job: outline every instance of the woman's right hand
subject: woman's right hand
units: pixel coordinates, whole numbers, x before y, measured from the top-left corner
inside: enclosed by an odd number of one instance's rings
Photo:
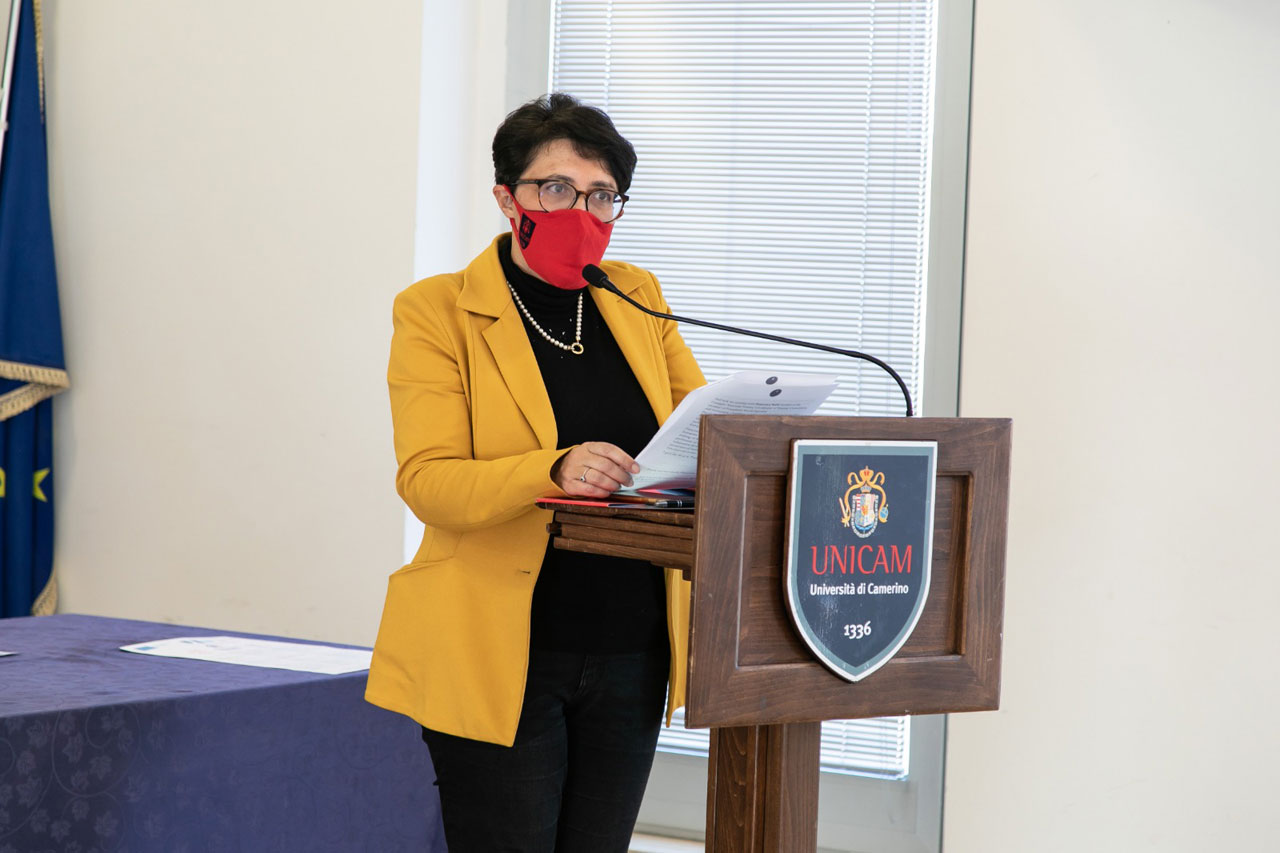
[[[585,442],[574,447],[559,458],[551,470],[551,479],[567,494],[574,497],[603,498],[620,489],[629,487],[633,483],[631,475],[639,472],[640,467],[630,455],[615,445],[605,442]]]

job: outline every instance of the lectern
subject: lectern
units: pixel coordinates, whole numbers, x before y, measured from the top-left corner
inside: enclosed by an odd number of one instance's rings
[[[816,850],[820,720],[995,710],[999,701],[1011,424],[1007,419],[933,418],[768,417],[721,415],[703,417],[700,430],[696,512],[688,513],[593,507],[557,508],[551,527],[556,548],[637,558],[684,571],[692,584],[686,724],[712,729],[708,779],[706,850],[715,853],[802,853]],[[820,663],[795,633],[784,600],[784,525],[791,444],[798,439],[901,441],[935,441],[938,447],[930,591],[925,607],[908,641],[891,660],[859,682],[846,681]]]

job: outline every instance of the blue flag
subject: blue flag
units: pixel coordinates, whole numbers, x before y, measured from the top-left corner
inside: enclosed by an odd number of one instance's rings
[[[12,72],[7,128],[0,157],[0,617],[51,613],[57,601],[53,576],[53,505],[52,396],[68,386],[63,354],[47,182],[47,157],[34,0],[20,0],[20,23],[12,53]]]

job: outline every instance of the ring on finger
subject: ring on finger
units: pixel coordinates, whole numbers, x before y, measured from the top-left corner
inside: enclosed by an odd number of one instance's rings
[[[581,482],[585,483],[587,474],[592,469],[588,466],[584,466],[584,470],[581,476],[577,479]]]

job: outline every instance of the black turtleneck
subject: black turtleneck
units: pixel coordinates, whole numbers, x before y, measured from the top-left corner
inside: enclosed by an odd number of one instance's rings
[[[524,314],[520,312],[555,415],[559,447],[566,448],[588,441],[606,441],[635,456],[656,432],[658,423],[651,407],[588,290],[571,291],[554,287],[524,272],[511,260],[509,237],[499,245],[499,257],[506,277],[529,313],[547,333],[569,345],[575,340],[577,305],[582,297],[582,354],[575,355],[546,341]],[[549,544],[533,596],[531,645],[538,648],[589,653],[619,653],[639,651],[667,644],[663,570],[646,562],[552,549]]]

